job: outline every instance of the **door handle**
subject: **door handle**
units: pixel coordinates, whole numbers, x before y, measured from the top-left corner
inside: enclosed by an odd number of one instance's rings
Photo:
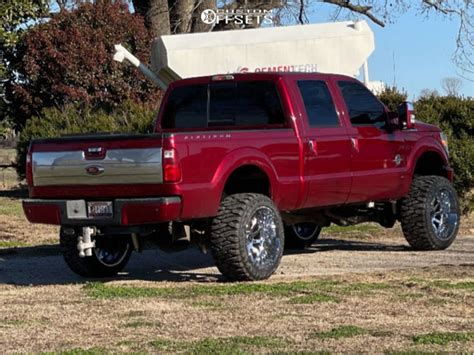
[[[316,155],[317,153],[317,144],[315,140],[311,139],[308,142],[309,148],[311,152],[312,153]]]
[[[359,152],[359,143],[357,138],[351,137],[351,145],[354,150],[358,152]]]

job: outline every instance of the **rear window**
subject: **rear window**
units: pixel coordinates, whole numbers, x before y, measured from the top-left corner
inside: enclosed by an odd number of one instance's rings
[[[239,126],[259,126],[283,124],[285,121],[278,93],[274,83],[269,81],[253,81],[251,82],[219,82],[208,84],[178,87],[173,90],[166,104],[161,126],[165,129],[182,128],[197,128]]]

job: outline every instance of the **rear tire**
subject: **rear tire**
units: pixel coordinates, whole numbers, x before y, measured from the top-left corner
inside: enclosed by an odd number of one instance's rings
[[[253,280],[261,280],[270,277],[278,267],[282,256],[284,245],[284,229],[280,214],[274,205],[271,199],[264,195],[253,193],[243,193],[229,196],[224,198],[219,209],[218,216],[214,218],[211,226],[210,247],[218,269],[227,279],[236,281]]]
[[[310,246],[319,238],[322,228],[322,227],[315,223],[308,223],[298,223],[291,225],[286,226],[285,231],[285,248],[290,249],[303,249]]]
[[[410,246],[418,250],[440,250],[445,249],[451,245],[458,233],[460,212],[457,194],[452,185],[446,178],[439,176],[420,176],[414,178],[408,196],[401,200],[400,209],[400,217],[403,233]]]
[[[80,257],[77,247],[78,239],[78,235],[65,235],[61,228],[60,239],[60,245],[63,256],[66,263],[72,271],[81,276],[98,278],[103,277],[109,277],[114,276],[123,269],[128,262],[130,258],[132,250],[132,244],[129,236],[101,236],[94,238],[96,242],[96,246],[92,252],[92,256]]]

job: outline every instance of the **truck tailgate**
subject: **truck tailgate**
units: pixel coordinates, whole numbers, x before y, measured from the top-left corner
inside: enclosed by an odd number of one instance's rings
[[[126,185],[147,184],[155,184],[162,183],[162,136],[157,134],[149,135],[133,135],[111,134],[110,135],[76,136],[33,141],[30,149],[31,157],[31,175],[33,187],[93,185],[93,186],[122,184]]]

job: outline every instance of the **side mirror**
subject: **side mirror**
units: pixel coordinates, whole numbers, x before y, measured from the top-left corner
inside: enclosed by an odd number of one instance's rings
[[[399,128],[403,130],[406,129],[413,129],[415,124],[415,113],[413,104],[410,102],[404,102],[398,106],[398,124]]]

